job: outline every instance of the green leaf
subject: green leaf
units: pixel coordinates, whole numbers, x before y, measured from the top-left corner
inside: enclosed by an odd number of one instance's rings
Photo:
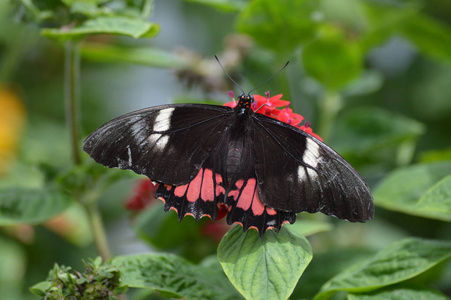
[[[350,266],[373,257],[376,251],[364,248],[354,246],[345,248],[341,247],[330,247],[327,252],[320,252],[316,254],[309,265],[307,270],[300,279],[290,299],[313,299],[323,285],[333,277],[347,269]]]
[[[384,300],[388,299],[405,300],[417,299],[428,300],[449,300],[449,298],[440,292],[436,290],[429,288],[420,286],[408,285],[395,285],[390,287],[376,290],[372,292],[359,294],[351,294],[348,296],[348,300]]]
[[[54,17],[54,12],[50,9],[43,9],[41,10],[34,4],[32,0],[20,0],[20,1],[26,9],[31,15],[35,22],[39,23],[51,18]]]
[[[374,290],[378,288],[404,281],[414,277],[424,272],[443,261],[451,257],[451,242],[428,240],[416,238],[408,238],[392,244],[377,254],[371,259],[353,266],[332,279],[322,287],[321,291],[315,298],[316,300],[327,299],[335,293],[339,291],[346,291],[354,293],[366,292]]]
[[[364,96],[368,95],[377,91],[382,87],[384,78],[382,73],[378,71],[372,70],[368,70],[363,73],[355,80],[351,82],[341,90],[341,93],[345,99],[351,97],[360,96]]]
[[[163,203],[157,203],[140,213],[136,221],[134,228],[137,235],[148,242],[154,247],[161,250],[173,250],[193,240],[199,240],[200,225],[195,219],[188,216],[179,222],[176,213],[171,211],[165,213],[163,209],[164,205]]]
[[[18,242],[12,240],[12,239],[5,238],[3,232],[0,238],[0,283],[1,299],[23,299],[22,291],[23,287],[24,274],[27,274],[27,257],[23,245]]]
[[[133,288],[144,288],[153,289],[170,293],[178,297],[183,297],[187,299],[240,299],[239,295],[227,279],[218,264],[215,268],[211,263],[208,267],[193,264],[177,256],[168,254],[141,254],[143,255],[120,256],[113,258],[111,263],[119,268],[122,276],[122,285],[126,285]]]
[[[145,48],[129,48],[103,44],[89,43],[83,43],[81,50],[81,54],[86,58],[97,61],[106,62],[123,62],[162,68],[185,68],[189,66],[188,62],[182,58],[171,53],[161,50],[147,47]]]
[[[107,3],[103,0],[96,1],[77,0],[73,1],[66,1],[67,6],[69,6],[71,14],[81,14],[88,17],[93,18],[101,16],[118,16],[125,17],[146,19],[149,17],[153,7],[152,0],[126,1],[123,0],[109,1],[111,3]]]
[[[302,60],[307,74],[313,77],[331,90],[338,90],[359,76],[363,68],[363,56],[360,48],[358,44],[347,39],[344,36],[337,28],[331,26],[329,27],[324,26],[322,35],[316,40],[305,46],[302,52]]]
[[[433,218],[449,221],[451,222],[451,176],[450,174],[428,190],[420,199],[416,204],[414,209],[422,214],[425,214]]]
[[[294,224],[286,225],[286,229],[290,230],[293,233],[295,233],[302,236],[308,236],[313,235],[317,233],[323,232],[331,230],[333,226],[327,222],[311,220],[297,220]]]
[[[419,7],[411,1],[408,1],[402,4],[398,3],[387,4],[388,2],[385,3],[372,1],[360,1],[364,4],[366,15],[365,26],[365,31],[364,31],[360,41],[362,51],[367,52],[373,48],[382,44],[395,34],[399,34],[399,31],[403,24],[418,13]]]
[[[435,163],[415,165],[410,167],[394,171],[387,176],[379,185],[373,193],[376,205],[388,209],[414,215],[446,221],[451,221],[451,183],[451,162],[439,162]]]
[[[101,15],[105,15],[109,13],[109,10],[108,10],[104,8],[99,8],[97,3],[88,1],[83,1],[77,0],[79,1],[71,1],[74,2],[70,4],[71,9],[71,13],[77,13],[82,14],[89,17],[96,17]]]
[[[31,287],[30,288],[30,292],[38,296],[43,297],[46,295],[46,291],[52,286],[52,283],[48,281],[44,281],[36,284]]]
[[[219,10],[227,12],[234,12],[242,10],[246,5],[247,4],[246,0],[189,0],[187,1],[205,5],[210,6]]]
[[[375,107],[361,107],[346,111],[340,118],[333,137],[336,150],[344,156],[355,153],[361,154],[379,150],[386,147],[399,145],[403,142],[410,141],[415,141],[424,131],[424,126],[420,123],[412,119]]]
[[[321,13],[324,14],[324,19],[328,20],[328,22],[332,23],[343,29],[349,33],[354,34],[365,26],[366,21],[365,10],[365,2],[360,0],[343,0],[339,1],[333,0],[321,0]]]
[[[425,163],[435,162],[440,161],[451,161],[451,147],[448,148],[439,150],[434,150],[428,151],[421,153],[420,160],[420,162]]]
[[[401,33],[413,43],[426,55],[445,61],[451,62],[451,27],[424,14],[418,13],[402,23]]]
[[[145,240],[158,250],[176,250],[178,254],[190,259],[192,261],[198,261],[207,255],[216,253],[217,242],[211,239],[206,238],[207,236],[203,232],[203,228],[209,223],[214,223],[208,217],[203,218],[197,222],[193,217],[188,216],[179,221],[176,213],[172,211],[165,213],[163,209],[164,205],[160,200],[159,203],[153,204],[152,206],[140,213],[135,222],[134,229],[139,238]]]
[[[38,224],[48,220],[67,209],[72,203],[72,199],[56,191],[49,189],[33,189],[12,188],[8,189],[0,190],[0,225],[25,224]]]
[[[97,201],[109,186],[121,180],[131,178],[139,178],[139,175],[131,171],[126,171],[115,168],[111,169],[97,163],[90,159],[85,163],[80,165],[76,165],[58,174],[54,180],[60,190],[64,191],[75,198],[86,203]]]
[[[295,287],[297,282],[312,258],[311,246],[304,237],[293,235],[289,230],[282,228],[279,233],[269,230],[262,239],[256,230],[250,230],[245,233],[242,232],[242,227],[236,226],[225,235],[218,247],[218,258],[226,274],[232,283],[243,296],[247,299],[287,299],[290,295]]]
[[[52,38],[64,41],[67,40],[79,39],[90,34],[110,34],[123,35],[138,38],[147,38],[155,36],[159,31],[159,24],[151,23],[137,18],[117,17],[101,17],[90,19],[79,25],[72,27],[64,27],[56,29],[46,28],[48,29],[42,29],[41,34],[46,37]]]
[[[243,10],[239,16],[237,25],[240,32],[249,34],[260,44],[265,47],[287,54],[291,53],[295,47],[299,46],[301,43],[312,40],[316,32],[317,24],[312,17],[319,5],[318,1],[306,0],[283,0],[279,1],[269,0],[254,0],[249,3],[248,7]]]

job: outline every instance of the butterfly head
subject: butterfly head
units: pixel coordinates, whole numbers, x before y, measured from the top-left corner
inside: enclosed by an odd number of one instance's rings
[[[251,104],[254,102],[254,98],[252,95],[248,94],[242,94],[238,97],[237,101],[238,99],[237,107],[241,109],[249,109],[251,108]]]

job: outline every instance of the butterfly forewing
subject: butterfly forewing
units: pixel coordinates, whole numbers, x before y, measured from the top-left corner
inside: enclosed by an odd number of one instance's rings
[[[180,104],[159,106],[141,110],[114,119],[93,132],[85,141],[84,150],[98,162],[106,166],[132,170],[137,173],[145,175],[160,184],[155,196],[165,201],[165,210],[176,210],[180,219],[189,214],[198,219],[206,215],[216,220],[220,208],[227,207],[227,224],[240,223],[244,229],[255,228],[263,235],[267,229],[274,228],[277,232],[284,223],[294,223],[297,212],[321,212],[343,219],[362,222],[373,217],[374,209],[371,194],[364,180],[343,158],[322,142],[297,128],[254,112],[249,108],[251,96],[245,96],[246,102],[233,110],[228,107],[197,104]]]
[[[261,200],[266,205],[276,210],[292,212],[320,212],[340,218],[355,222],[362,222],[373,218],[374,208],[371,193],[365,182],[352,166],[338,154],[322,142],[299,129],[259,114],[254,114],[255,124],[253,140],[255,152],[256,172]]]
[[[173,185],[181,185],[190,182],[198,172],[204,162],[214,149],[229,125],[232,112],[231,108],[211,105],[185,104],[174,104],[148,108],[119,117],[105,124],[95,131],[85,140],[84,149],[88,154],[98,162],[106,166],[132,170],[137,173],[146,175],[153,180]]]

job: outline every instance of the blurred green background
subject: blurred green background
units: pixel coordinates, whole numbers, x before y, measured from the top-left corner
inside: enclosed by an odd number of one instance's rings
[[[451,4],[450,0],[408,1],[364,0],[282,1],[280,6],[267,1],[157,0],[153,1],[100,1],[139,7],[145,2],[151,6],[147,20],[160,26],[159,34],[150,38],[135,38],[116,33],[88,34],[79,44],[81,62],[79,100],[81,134],[83,138],[100,125],[117,116],[140,108],[172,102],[205,102],[221,104],[228,101],[227,90],[239,91],[227,79],[212,56],[217,53],[229,73],[248,91],[272,75],[290,59],[290,65],[273,80],[254,92],[261,95],[268,90],[274,95],[281,93],[290,101],[295,112],[303,115],[322,138],[356,167],[373,189],[392,170],[415,163],[451,161]],[[65,34],[46,32],[41,30],[60,28],[68,19],[63,10],[78,1],[0,1],[0,188],[19,187],[42,187],[53,172],[73,166],[65,115],[64,90]],[[49,222],[36,225],[13,224],[0,227],[0,295],[7,295],[5,299],[35,299],[27,290],[29,286],[45,278],[55,262],[83,269],[82,259],[97,256],[84,210],[73,203],[69,209]],[[401,238],[412,235],[429,238],[450,239],[451,226],[445,220],[425,218],[387,207],[378,209],[375,220],[366,224],[351,224],[320,216],[313,218],[333,224],[333,229],[310,237],[317,258],[302,278],[299,294],[308,298],[315,294],[323,282],[351,262],[368,255]],[[155,245],[141,232],[137,239],[133,219],[123,206],[138,179],[130,175],[107,188],[100,198],[99,205],[113,254],[124,254],[153,251]],[[211,239],[202,250],[177,252],[196,262],[204,255],[213,253],[217,242]],[[434,285],[451,296],[451,281],[439,279]],[[332,259],[341,262],[323,274],[316,270],[329,264]],[[34,3],[41,14],[31,13],[25,3]],[[193,247],[189,238],[177,237],[179,241]],[[53,10],[53,19],[41,15]],[[77,12],[85,20],[93,16]],[[451,275],[449,263],[444,268]]]

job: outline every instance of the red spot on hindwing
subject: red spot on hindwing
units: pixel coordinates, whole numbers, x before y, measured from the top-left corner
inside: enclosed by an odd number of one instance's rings
[[[223,186],[221,186],[222,182],[223,182],[222,177],[220,174],[215,174],[216,184],[215,196],[217,197],[221,194],[225,194],[225,190]]]
[[[263,204],[259,197],[257,181],[255,177],[240,179],[228,186],[221,175],[210,168],[200,168],[197,174],[189,183],[179,186],[163,185],[157,192],[159,198],[165,202],[165,211],[172,210],[177,212],[179,220],[188,215],[193,217],[197,220],[203,217],[209,217],[218,220],[227,214],[227,223],[230,225],[234,223],[240,224],[246,232],[249,229],[255,229],[260,232],[260,237],[269,229],[274,229],[278,232],[284,223],[293,223],[296,217],[295,213],[278,211]]]
[[[235,184],[235,185],[237,188],[237,189],[229,191],[228,196],[232,196],[235,201],[238,199],[240,193],[240,189],[241,189],[244,183],[244,180],[240,179]]]
[[[193,202],[197,201],[200,197],[201,188],[202,184],[202,179],[203,169],[202,170],[201,168],[196,176],[189,184],[188,190],[186,195],[187,199],[189,202]]]
[[[266,208],[261,201],[258,195],[258,191],[256,182],[256,178],[249,178],[244,186],[244,180],[241,179],[236,182],[235,185],[237,189],[231,190],[228,195],[237,201],[236,206],[237,207],[247,211],[251,209],[253,215],[258,216],[264,213],[265,209],[272,210],[270,213],[272,215],[277,213],[276,211],[270,208]]]
[[[249,179],[246,184],[246,185],[242,190],[241,194],[237,203],[237,207],[241,208],[244,210],[248,210],[251,206],[254,199],[255,183],[255,179]],[[237,200],[235,197],[233,199]],[[236,186],[239,188],[241,187]]]
[[[225,192],[224,187],[221,186],[222,181],[222,177],[218,174],[214,174],[211,169],[207,169],[201,168],[193,180],[187,184],[175,187],[174,195],[178,197],[182,197],[186,196],[187,201],[191,202],[195,202],[199,200],[206,201],[214,201],[221,193],[224,194]]]
[[[213,176],[213,171],[210,169],[205,169],[203,173],[202,182],[201,196],[202,200],[207,201],[214,201],[215,197],[215,192]]]
[[[252,210],[254,215],[262,215],[265,210],[266,207],[263,204],[259,198],[257,189],[255,189],[254,196],[252,204]]]
[[[184,185],[175,187],[174,194],[175,196],[179,197],[183,197],[185,194],[188,187],[188,184],[186,184]]]
[[[255,178],[251,178],[244,184],[244,180],[238,180],[235,185],[237,189],[231,190],[228,195],[228,196],[233,198],[236,202],[236,207],[240,208],[246,211],[250,210],[250,211],[254,216],[258,216],[262,215],[265,211],[269,215],[274,216],[278,213],[275,209],[265,206],[262,202],[259,197],[257,184]]]
[[[276,215],[277,213],[277,211],[272,208],[268,207],[266,207],[266,212],[270,215]]]

